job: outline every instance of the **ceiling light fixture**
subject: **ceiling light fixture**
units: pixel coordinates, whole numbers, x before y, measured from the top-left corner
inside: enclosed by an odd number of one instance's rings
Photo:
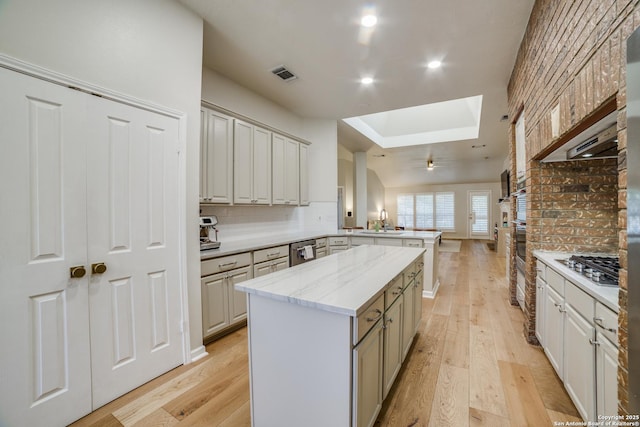
[[[440,67],[441,67],[442,64],[441,61],[435,60],[428,63],[427,66],[430,69],[436,69]]]
[[[364,77],[361,79],[361,83],[365,85],[368,85],[373,83],[373,78],[371,77]]]
[[[427,170],[432,170],[434,169],[434,165],[432,160],[428,160],[427,163]]]
[[[377,22],[377,18],[375,15],[369,14],[364,16],[363,16],[361,20],[361,25],[364,27],[369,28],[375,26]]]

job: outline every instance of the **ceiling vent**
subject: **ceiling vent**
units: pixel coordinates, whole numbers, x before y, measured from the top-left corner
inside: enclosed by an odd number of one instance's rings
[[[281,79],[286,82],[290,82],[298,78],[297,77],[296,75],[295,75],[290,71],[282,65],[271,70],[272,73],[277,76]]]

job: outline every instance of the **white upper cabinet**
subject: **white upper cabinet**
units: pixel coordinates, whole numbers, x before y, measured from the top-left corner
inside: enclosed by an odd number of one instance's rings
[[[232,194],[233,184],[233,118],[215,111],[201,107],[201,148],[200,199],[201,203],[210,203],[231,204],[233,200]]]
[[[299,195],[299,142],[274,133],[272,137],[272,181],[273,187],[272,192],[273,204],[298,205]]]
[[[305,144],[299,144],[299,195],[300,193],[299,204],[302,206],[307,206],[310,204],[309,193],[308,165],[309,159],[308,154],[309,146]]]
[[[241,204],[260,204],[267,205],[271,203],[271,132],[243,121],[235,120],[234,137],[234,167],[233,171],[234,181],[234,203]]]

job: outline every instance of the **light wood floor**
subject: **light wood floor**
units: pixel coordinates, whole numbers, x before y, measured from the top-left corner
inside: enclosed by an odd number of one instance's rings
[[[574,406],[541,349],[527,344],[523,335],[523,314],[508,302],[504,259],[488,249],[486,243],[478,241],[463,241],[460,253],[440,253],[440,288],[434,300],[424,299],[422,321],[413,346],[378,418],[376,426],[552,426],[554,421],[581,421]],[[191,365],[179,367],[101,408],[77,422],[72,426],[250,426],[248,360],[245,328],[207,346],[208,357]]]

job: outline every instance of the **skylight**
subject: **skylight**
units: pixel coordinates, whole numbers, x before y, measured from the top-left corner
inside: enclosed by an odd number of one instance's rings
[[[478,139],[482,104],[482,95],[470,97],[371,114],[343,119],[345,122],[383,148],[390,148],[473,139]]]

